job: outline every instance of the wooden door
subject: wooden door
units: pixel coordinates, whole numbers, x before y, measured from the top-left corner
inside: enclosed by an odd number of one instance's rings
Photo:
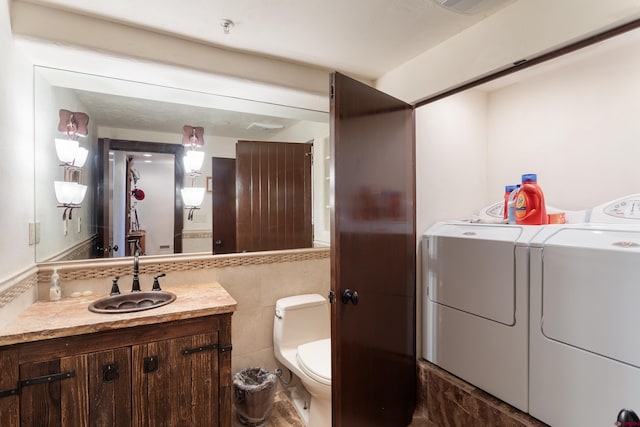
[[[112,172],[109,163],[109,156],[110,144],[109,139],[99,139],[98,145],[99,149],[98,156],[98,167],[96,183],[97,183],[97,238],[96,257],[112,258],[113,254],[113,224],[110,188],[112,181]]]
[[[202,425],[219,426],[219,387],[217,334],[212,333],[191,336],[133,346],[132,351],[133,375],[133,426],[195,426]]]
[[[250,141],[238,141],[236,148],[237,226],[237,250],[243,252],[312,247],[311,180],[312,144]]]
[[[212,205],[213,237],[213,254],[236,253],[236,159],[212,157]]]
[[[332,184],[334,203],[332,208],[331,287],[336,299],[332,306],[332,383],[333,425],[339,427],[405,426],[410,423],[415,404],[416,380],[415,325],[415,142],[412,106],[335,72],[332,76],[331,117],[331,134]],[[345,291],[357,291],[357,298]]]

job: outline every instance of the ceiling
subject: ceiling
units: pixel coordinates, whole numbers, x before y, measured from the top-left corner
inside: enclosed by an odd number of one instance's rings
[[[206,134],[224,137],[253,140],[260,140],[267,139],[282,129],[287,128],[295,124],[298,120],[281,117],[269,116],[219,109],[130,97],[126,97],[102,93],[78,90],[74,90],[77,97],[86,108],[91,120],[99,126],[122,129],[131,129],[170,133],[181,133],[183,125],[191,125],[196,126],[205,125]]]
[[[37,3],[202,42],[217,46],[343,72],[370,80],[374,80],[418,55],[477,23],[502,7],[507,7],[517,0],[266,0],[155,0],[151,3],[147,0],[29,0]],[[229,19],[234,23],[227,35],[220,24],[221,19]],[[460,14],[450,8],[467,11]]]
[[[117,22],[225,48],[343,72],[351,75],[373,80],[487,17],[501,8],[508,6],[517,0],[229,0],[108,0],[25,0],[72,12]],[[253,122],[289,127],[301,119],[269,108],[228,108],[225,103],[212,105],[210,101],[194,104],[194,95],[204,95],[193,92],[187,101],[174,101],[173,94],[160,94],[154,98],[148,95],[153,85],[131,92],[133,83],[112,79],[107,83],[89,82],[79,85],[80,75],[76,73],[59,85],[73,89],[90,114],[93,123],[105,127],[179,133],[183,124],[204,125],[208,134],[245,139],[267,139],[280,129],[249,128]],[[234,21],[226,35],[221,24],[222,18]],[[48,45],[45,50],[54,52],[64,47]],[[115,84],[126,84],[124,89],[115,92]],[[327,118],[311,117],[313,121],[328,122]],[[90,60],[87,53],[82,52],[83,63]]]

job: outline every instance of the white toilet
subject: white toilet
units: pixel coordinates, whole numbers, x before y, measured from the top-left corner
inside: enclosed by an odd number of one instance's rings
[[[306,414],[300,414],[309,427],[331,427],[331,362],[330,317],[328,301],[320,295],[312,294],[295,296],[279,299],[276,303],[274,322],[274,351],[276,359],[286,367],[299,378],[302,384],[311,397],[309,405],[308,420]]]

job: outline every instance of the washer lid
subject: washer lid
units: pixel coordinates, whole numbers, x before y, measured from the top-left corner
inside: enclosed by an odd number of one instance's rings
[[[326,385],[331,385],[331,343],[330,339],[321,339],[323,340],[313,341],[299,346],[297,350],[297,360],[301,370],[315,380]]]

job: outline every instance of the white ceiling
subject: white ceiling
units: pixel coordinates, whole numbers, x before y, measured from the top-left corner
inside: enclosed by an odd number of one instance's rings
[[[290,61],[335,70],[373,80],[485,18],[497,10],[517,0],[422,0],[155,0],[30,0],[35,2],[70,11],[123,23],[235,50],[280,58]],[[454,12],[441,6],[442,2],[455,7],[470,7],[467,14]],[[231,19],[235,24],[226,35],[220,24],[220,19]]]
[[[338,71],[372,80],[469,27],[516,0],[181,0],[108,0],[25,0],[73,12],[136,26],[225,48],[280,58],[289,61]],[[195,102],[203,93],[167,93],[166,83],[139,85],[125,80],[109,79],[97,82],[99,71],[89,72],[83,76],[71,72],[68,77],[54,76],[56,64],[48,72],[51,84],[74,89],[95,124],[106,127],[179,133],[183,124],[204,125],[208,134],[247,139],[264,139],[278,132],[246,128],[253,122],[282,125],[286,128],[300,120],[327,121],[327,117],[302,117],[271,104],[229,107],[233,97],[221,101],[209,99]],[[46,44],[44,48],[36,42],[25,40],[22,44],[36,56],[64,57],[69,54],[81,55],[81,63],[95,62],[100,69],[100,55],[93,59],[88,52],[74,52],[72,48]],[[228,35],[224,33],[219,21],[226,18],[235,22]],[[441,6],[440,2],[469,9],[467,14],[454,12]],[[156,70],[138,73],[148,78],[162,74],[158,65]],[[152,91],[166,90],[152,97]],[[226,81],[222,86],[235,88]],[[196,80],[190,73],[187,80]],[[250,96],[259,93],[254,88]],[[39,63],[51,63],[50,59]]]
[[[259,140],[267,139],[281,129],[270,129],[253,124],[260,124],[280,126],[287,128],[295,124],[299,120],[219,109],[130,97],[78,90],[74,90],[75,94],[85,107],[92,121],[100,126],[113,128],[141,130],[170,133],[182,133],[182,125],[204,126],[206,134],[240,139]]]

